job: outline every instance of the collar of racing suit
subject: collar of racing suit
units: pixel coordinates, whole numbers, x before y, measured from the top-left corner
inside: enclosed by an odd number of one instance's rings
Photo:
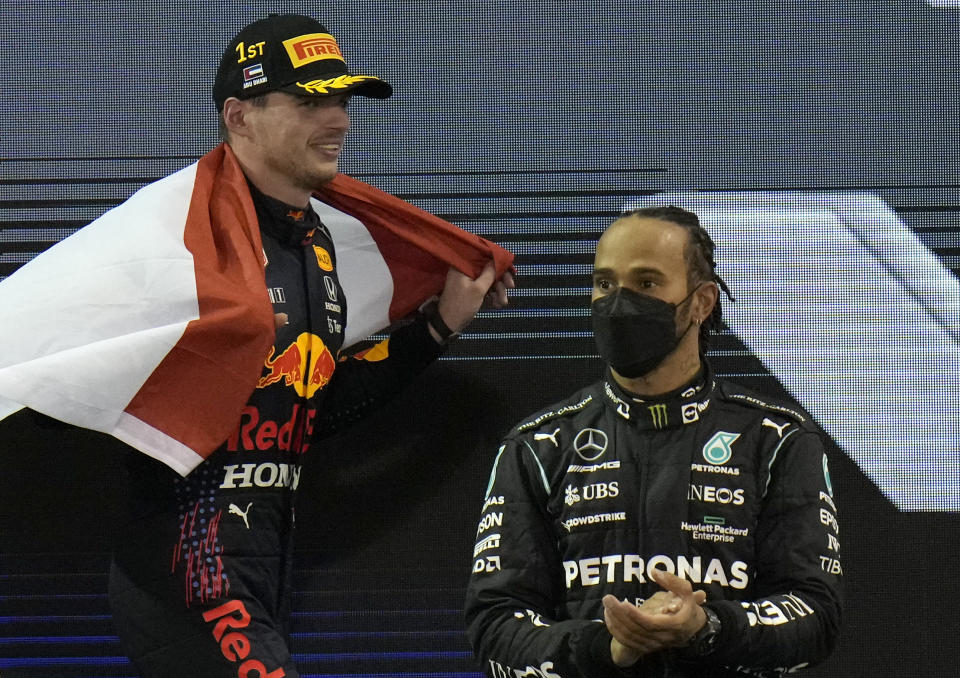
[[[670,393],[655,397],[641,397],[631,393],[620,387],[614,379],[608,367],[603,386],[606,403],[621,417],[642,429],[665,429],[679,427],[696,422],[710,406],[715,384],[714,375],[704,359],[702,370],[686,385]]]
[[[315,230],[324,228],[318,216],[309,205],[305,207],[296,207],[266,195],[261,192],[248,180],[254,205],[258,216],[260,229],[281,243],[291,246],[304,245],[309,243]]]

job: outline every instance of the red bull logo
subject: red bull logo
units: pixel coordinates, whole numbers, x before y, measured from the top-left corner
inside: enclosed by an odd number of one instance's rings
[[[277,356],[275,347],[264,362],[265,370],[256,387],[263,388],[281,382],[284,386],[293,387],[299,396],[309,398],[329,383],[336,366],[335,359],[321,338],[311,333],[301,333],[294,342]]]

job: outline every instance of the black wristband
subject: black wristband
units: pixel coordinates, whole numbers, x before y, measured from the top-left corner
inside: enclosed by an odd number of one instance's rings
[[[706,615],[706,620],[703,626],[691,639],[688,646],[685,650],[689,655],[697,657],[705,657],[713,653],[717,648],[722,625],[720,620],[716,613],[709,607],[702,607]]]
[[[425,305],[421,310],[422,313],[430,327],[432,327],[444,345],[448,344],[459,336],[459,333],[454,331],[448,327],[440,315],[438,307],[438,302],[434,300]]]

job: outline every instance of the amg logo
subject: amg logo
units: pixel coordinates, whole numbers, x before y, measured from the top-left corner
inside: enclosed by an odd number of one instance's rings
[[[619,459],[598,464],[590,465],[569,465],[567,469],[567,473],[590,473],[601,470],[610,470],[619,469],[621,465]]]

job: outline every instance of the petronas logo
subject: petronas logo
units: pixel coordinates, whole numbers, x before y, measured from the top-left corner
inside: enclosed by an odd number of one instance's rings
[[[703,446],[703,456],[706,461],[713,465],[722,465],[729,461],[732,455],[732,444],[739,439],[740,434],[719,431]]]

